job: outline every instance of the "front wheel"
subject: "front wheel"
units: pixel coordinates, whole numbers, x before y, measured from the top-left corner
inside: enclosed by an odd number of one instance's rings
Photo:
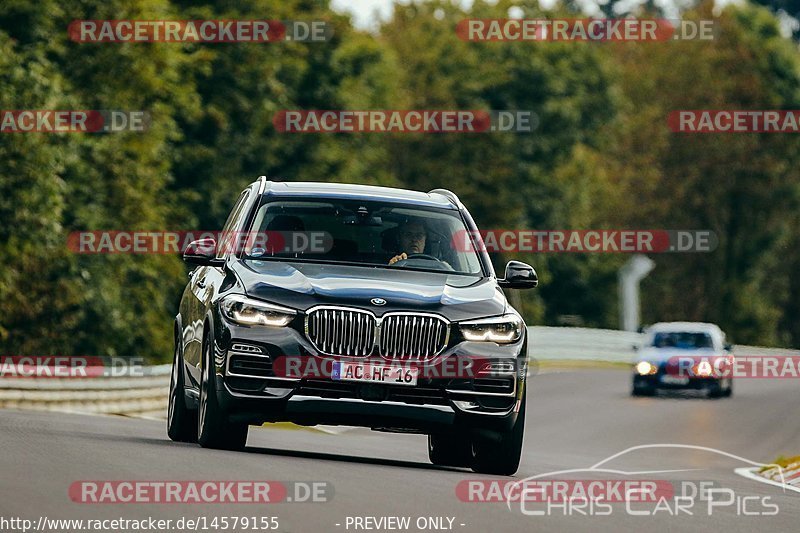
[[[500,441],[474,441],[473,446],[473,457],[472,468],[476,473],[512,476],[517,471],[521,460],[524,432],[526,404],[526,391],[522,396],[521,406],[515,424],[509,431],[501,433]]]
[[[210,337],[207,333],[204,337],[199,407],[198,412],[198,429],[197,440],[201,447],[214,449],[235,450],[240,450],[245,447],[248,431],[248,425],[231,423],[224,412],[218,404],[216,392],[216,373],[211,370],[214,366],[212,343]]]
[[[656,392],[655,387],[650,385],[645,384],[641,384],[637,385],[635,378],[631,390],[631,396],[637,397],[648,396],[654,396]]]
[[[720,379],[709,388],[708,394],[709,398],[715,398],[730,397],[732,394],[732,380],[728,379],[727,382],[727,386],[725,386],[725,379]]]
[[[733,388],[733,380],[729,379],[728,383],[728,387],[724,390],[723,395],[725,397],[730,397],[732,396]]]
[[[185,395],[183,360],[180,348],[180,341],[176,337],[170,384],[167,423],[167,432],[170,439],[179,442],[195,442],[197,437],[197,418],[195,413],[187,408],[186,404]]]

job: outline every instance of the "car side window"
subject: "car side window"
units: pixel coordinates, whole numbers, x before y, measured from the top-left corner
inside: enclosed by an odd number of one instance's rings
[[[242,216],[242,213],[248,197],[249,191],[245,190],[240,196],[230,214],[223,228],[217,247],[217,258],[223,258],[232,248],[231,243],[237,242],[237,237],[234,233],[238,228],[239,222]]]

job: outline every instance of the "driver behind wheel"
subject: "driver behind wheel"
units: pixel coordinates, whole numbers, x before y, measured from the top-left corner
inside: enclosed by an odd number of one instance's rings
[[[400,253],[391,258],[388,264],[391,265],[398,261],[407,259],[410,254],[424,254],[427,238],[427,231],[425,227],[421,222],[414,220],[406,220],[400,227],[398,238],[400,246]]]

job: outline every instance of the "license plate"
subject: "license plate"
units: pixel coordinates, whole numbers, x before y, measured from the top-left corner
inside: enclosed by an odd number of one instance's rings
[[[661,375],[661,382],[665,384],[680,385],[685,385],[689,383],[689,377],[666,375]]]
[[[340,361],[334,363],[331,376],[332,380],[383,383],[397,385],[416,386],[418,378],[418,368],[407,368],[400,366],[390,366],[356,362],[344,362]]]

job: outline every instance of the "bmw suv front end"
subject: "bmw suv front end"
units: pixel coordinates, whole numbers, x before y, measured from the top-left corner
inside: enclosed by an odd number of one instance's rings
[[[471,467],[480,472],[512,474],[519,464],[524,426],[527,361],[527,337],[524,321],[506,300],[501,287],[523,288],[537,285],[534,269],[519,262],[509,262],[506,279],[498,280],[481,245],[459,246],[462,235],[478,238],[473,220],[452,193],[419,193],[374,187],[315,184],[268,184],[259,193],[256,183],[226,228],[289,243],[301,232],[308,242],[316,231],[327,245],[315,250],[248,244],[228,254],[219,254],[218,245],[204,255],[188,254],[185,260],[198,266],[184,293],[176,323],[176,361],[174,402],[186,421],[196,413],[198,428],[205,425],[199,413],[211,419],[211,429],[233,437],[218,437],[198,429],[198,439],[203,446],[235,448],[243,446],[248,424],[283,421],[307,425],[321,424],[362,426],[378,430],[428,434],[430,459],[436,464]]]

